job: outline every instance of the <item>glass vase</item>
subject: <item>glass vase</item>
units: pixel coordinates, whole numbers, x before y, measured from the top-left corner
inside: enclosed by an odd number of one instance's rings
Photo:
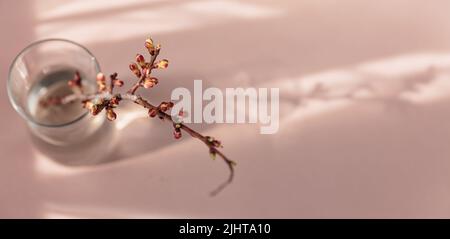
[[[33,43],[20,52],[11,65],[7,86],[9,98],[13,107],[24,119],[31,133],[33,141],[38,150],[65,164],[79,164],[94,163],[103,159],[111,149],[113,142],[113,126],[106,122],[106,118],[103,114],[96,116],[90,115],[88,111],[83,108],[80,100],[66,104],[47,105],[43,103],[47,99],[64,97],[75,93],[68,84],[78,70],[82,80],[83,92],[87,94],[96,93],[96,76],[100,69],[98,62],[91,52],[81,45],[71,41],[62,39],[48,39]]]

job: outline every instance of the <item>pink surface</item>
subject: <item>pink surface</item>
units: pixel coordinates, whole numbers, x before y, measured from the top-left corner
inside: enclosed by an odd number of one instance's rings
[[[258,125],[194,125],[196,129],[221,139],[225,144],[224,152],[238,162],[235,182],[215,198],[209,197],[207,193],[226,178],[228,172],[223,162],[210,160],[203,145],[187,137],[179,142],[172,140],[170,126],[143,118],[138,108],[130,107],[120,122],[120,149],[113,155],[115,162],[95,166],[75,167],[63,166],[35,151],[24,122],[11,107],[4,86],[0,96],[0,217],[78,218],[119,217],[207,217],[332,218],[407,217],[450,217],[450,41],[450,1],[363,1],[359,0],[337,1],[145,1],[45,1],[0,1],[1,37],[0,74],[5,87],[9,64],[20,50],[35,40],[51,37],[67,38],[84,44],[96,55],[105,73],[116,71],[125,78],[132,78],[126,67],[137,52],[142,52],[142,41],[149,35],[163,44],[162,56],[171,60],[169,70],[159,74],[162,81],[149,97],[155,102],[169,98],[172,89],[179,86],[193,88],[193,79],[202,79],[207,86],[228,87],[280,87],[280,132],[273,135],[260,135]]]

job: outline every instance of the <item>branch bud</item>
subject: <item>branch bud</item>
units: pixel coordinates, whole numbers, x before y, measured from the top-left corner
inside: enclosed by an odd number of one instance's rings
[[[155,63],[154,67],[160,69],[165,69],[167,68],[169,63],[167,59],[162,59],[164,60],[161,60],[156,63]]]
[[[119,103],[121,99],[120,95],[115,95],[117,96],[113,96],[110,100],[110,104],[112,104],[112,106],[117,106]]]
[[[97,74],[96,78],[97,82],[105,82],[106,78],[105,80],[105,75],[104,74],[100,72],[100,73]]]
[[[148,77],[150,78],[146,78],[143,83],[144,88],[151,88],[155,86],[158,82],[158,79],[154,77]]]
[[[124,84],[125,83],[121,80],[115,79],[113,82],[115,86],[122,87]]]
[[[147,67],[146,66],[146,64],[144,56],[140,54],[137,54],[136,57],[136,62],[143,68]]]
[[[216,158],[216,152],[212,149],[214,148],[210,148],[209,154],[210,152],[210,156],[214,161]]]
[[[220,141],[217,140],[212,137],[208,136],[206,136],[206,138],[208,142],[208,144],[212,145],[210,146],[219,147],[223,147]]]
[[[81,84],[81,77],[79,72],[77,71],[76,71],[73,79],[68,81],[69,88],[70,87],[79,87],[83,86]]]
[[[135,75],[136,76],[139,78],[141,77],[141,73],[139,69],[137,64],[135,63],[131,63],[129,66],[129,68]]]
[[[110,121],[114,121],[117,117],[116,113],[114,112],[112,108],[108,108],[107,111],[107,119]]]
[[[149,117],[154,118],[158,113],[158,109],[156,108],[153,108],[149,109],[148,113]]]
[[[150,54],[151,55],[153,56],[155,52],[155,48],[153,42],[154,41],[150,38],[147,38],[145,42],[145,46],[148,50]]]
[[[175,139],[180,139],[182,135],[181,130],[179,128],[175,128],[173,134]]]
[[[158,107],[162,112],[166,112],[168,110],[173,107],[174,103],[173,105],[173,102],[162,102]]]
[[[101,112],[101,110],[104,108],[99,105],[95,104],[93,104],[89,109],[91,114],[95,116],[96,115]]]

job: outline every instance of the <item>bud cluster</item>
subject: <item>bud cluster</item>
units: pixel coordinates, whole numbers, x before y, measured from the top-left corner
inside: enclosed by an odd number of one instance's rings
[[[116,119],[117,115],[114,110],[119,104],[122,99],[121,95],[117,94],[108,99],[109,98],[104,98],[98,97],[94,99],[90,100],[86,100],[82,101],[83,107],[89,110],[92,115],[98,115],[104,108],[106,111],[106,115],[108,120],[112,121]],[[123,81],[118,79],[118,74],[114,73],[110,75],[110,85],[108,89],[106,82],[106,78],[104,74],[100,72],[96,77],[97,88],[98,93],[103,93],[107,92],[111,94],[113,93],[114,86],[120,87],[124,85]]]
[[[151,56],[150,61],[146,61],[145,57],[141,54],[137,54],[135,58],[135,62],[132,62],[129,66],[129,68],[134,75],[139,78],[139,82],[137,83],[136,87],[152,88],[159,82],[157,78],[151,76],[151,71],[154,69],[164,69],[168,67],[168,60],[164,59],[157,62],[155,62],[157,56],[162,46],[159,44],[155,46],[152,39],[148,38],[145,42],[145,46]]]

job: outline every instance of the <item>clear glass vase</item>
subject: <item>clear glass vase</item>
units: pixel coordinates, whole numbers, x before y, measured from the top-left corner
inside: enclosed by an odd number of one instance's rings
[[[53,97],[63,97],[73,93],[67,82],[74,77],[76,70],[81,74],[83,91],[88,94],[96,92],[96,74],[101,71],[95,57],[84,47],[74,42],[62,39],[48,39],[33,43],[20,52],[11,65],[7,86],[9,98],[13,106],[26,122],[31,132],[33,140],[37,148],[42,152],[61,162],[68,164],[78,164],[95,163],[104,158],[110,150],[113,144],[113,126],[106,121],[106,117],[102,114],[94,117],[89,114],[87,110],[82,108],[80,101],[62,105],[49,105],[42,104],[43,100]]]

